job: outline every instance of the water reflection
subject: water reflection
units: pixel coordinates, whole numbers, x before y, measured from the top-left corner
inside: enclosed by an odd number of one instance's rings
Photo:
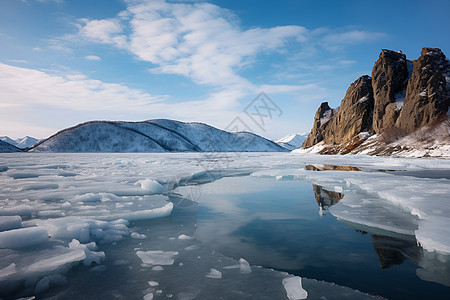
[[[327,190],[318,185],[313,184],[313,190],[315,199],[319,206],[319,207],[326,208],[324,207],[329,207],[339,202],[344,196],[344,194]]]
[[[377,234],[371,234],[372,244],[380,262],[380,269],[386,269],[392,266],[401,264],[408,259],[418,264],[419,260],[419,249],[420,249],[414,236],[405,236],[403,238]],[[337,192],[327,190],[320,186],[313,184],[313,190],[316,201],[319,205],[320,211],[338,203],[344,196],[344,194]],[[367,234],[367,232],[363,230],[355,228],[354,230],[363,234]]]
[[[331,164],[312,164],[308,165],[305,165],[305,170],[318,171],[360,171],[362,170],[357,167],[351,166],[329,165]]]
[[[431,255],[418,246],[414,235],[404,235],[383,230],[372,230],[366,226],[341,222],[332,215],[317,215],[317,208],[325,210],[334,205],[339,205],[345,194],[328,190],[319,185],[312,185],[303,181],[282,181],[244,176],[231,178],[227,177],[201,186],[202,190],[197,216],[198,227],[195,232],[195,238],[227,256],[236,258],[243,257],[253,265],[260,265],[307,277],[345,285],[364,291],[376,293],[381,290],[385,292],[384,296],[395,299],[407,296],[410,299],[423,297],[428,288],[439,294],[450,291],[443,286],[429,285],[424,280],[447,285],[450,277],[450,270],[446,256],[437,257]],[[189,187],[179,187],[180,194],[189,194]],[[373,214],[386,213],[376,209]],[[389,282],[393,286],[387,287],[385,282]]]
[[[418,264],[419,258],[419,248],[416,240],[413,236],[411,239],[402,239],[395,237],[385,236],[381,235],[371,234],[372,244],[380,262],[380,269],[386,269],[395,265],[400,265],[408,259]]]

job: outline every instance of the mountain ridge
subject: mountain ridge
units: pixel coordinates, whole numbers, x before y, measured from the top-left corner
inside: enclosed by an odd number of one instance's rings
[[[22,138],[18,138],[14,140],[7,136],[1,136],[0,139],[1,140],[10,144],[20,149],[25,149],[30,147],[36,144],[39,140],[33,137],[27,136],[26,136]]]
[[[241,132],[233,133],[224,131],[203,123],[196,122],[186,123],[179,121],[164,119],[157,119],[137,122],[115,121],[91,121],[82,123],[60,131],[30,148],[30,152],[260,152],[283,152],[288,150],[269,140],[249,132]]]

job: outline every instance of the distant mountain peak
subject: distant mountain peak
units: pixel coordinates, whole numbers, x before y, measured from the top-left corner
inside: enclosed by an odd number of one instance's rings
[[[306,140],[307,134],[301,134],[294,133],[286,135],[282,138],[276,140],[276,143],[285,148],[289,150],[293,150],[301,147],[305,140]]]
[[[37,143],[39,142],[39,140],[35,138],[28,136],[16,139],[15,140],[10,138],[7,136],[1,136],[0,139],[1,140],[10,144],[20,149],[23,149],[31,147]]]

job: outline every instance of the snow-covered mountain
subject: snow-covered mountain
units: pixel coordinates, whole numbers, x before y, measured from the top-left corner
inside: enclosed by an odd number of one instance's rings
[[[0,136],[0,140],[4,141],[18,148],[23,149],[28,148],[34,145],[39,142],[39,140],[35,138],[28,136],[22,137],[24,138],[19,138],[14,140],[10,138],[7,136],[2,136],[1,138]]]
[[[81,124],[61,131],[32,147],[29,151],[38,152],[280,152],[287,150],[273,142],[252,133],[246,132],[230,133],[202,123],[185,123],[171,120],[160,119],[140,122],[132,122],[94,121]]]
[[[289,150],[292,150],[300,148],[306,139],[308,134],[289,134],[284,137],[275,141],[276,143],[285,148]]]
[[[0,152],[18,152],[22,151],[22,150],[2,140],[0,140]]]

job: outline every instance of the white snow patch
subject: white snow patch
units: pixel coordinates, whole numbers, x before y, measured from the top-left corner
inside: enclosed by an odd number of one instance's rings
[[[178,239],[181,240],[189,240],[193,239],[193,237],[182,234],[183,235],[179,235]]]
[[[164,188],[163,187],[158,181],[148,178],[147,178],[143,180],[138,180],[140,181],[136,182],[140,184],[142,189],[148,194],[161,194],[164,192]]]
[[[146,300],[152,300],[154,296],[153,297],[153,293],[146,293],[148,294],[144,295],[143,299]]]
[[[358,98],[358,103],[362,103],[368,100],[369,99],[369,95],[369,94],[362,97],[359,99]]]
[[[291,300],[295,300],[306,299],[308,295],[307,291],[302,288],[302,286],[301,277],[295,276],[293,277],[288,277],[283,279],[282,282],[287,294],[287,297]]]
[[[333,115],[333,109],[328,109],[330,110],[325,111],[323,114],[322,118],[320,118],[320,125],[322,125],[326,123],[330,120]]]
[[[249,264],[245,259],[241,258],[239,259],[240,265],[240,273],[243,274],[248,274],[252,272],[251,268]]]

